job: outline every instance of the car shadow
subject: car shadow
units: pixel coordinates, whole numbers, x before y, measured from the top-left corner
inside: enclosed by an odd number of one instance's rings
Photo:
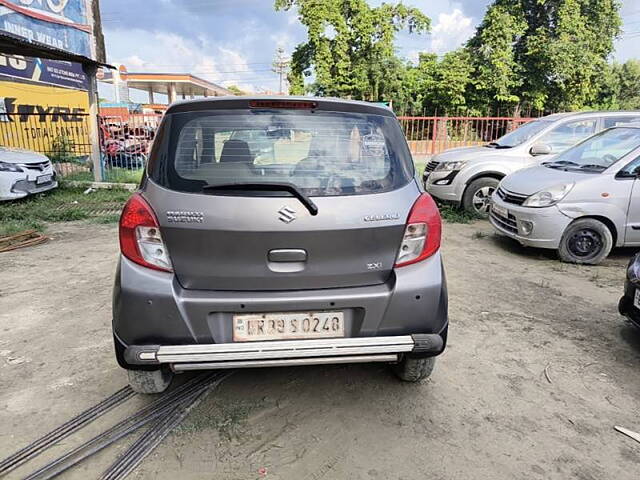
[[[498,247],[516,255],[526,258],[538,258],[542,260],[553,260],[560,261],[556,250],[531,247],[521,245],[518,241],[506,236],[496,233],[489,237],[491,242]],[[640,249],[637,247],[618,247],[611,250],[609,256],[599,265],[615,267],[618,266],[625,267],[629,261]]]
[[[640,328],[633,325],[628,321],[620,328],[620,336],[624,342],[632,348],[635,352],[640,353]]]

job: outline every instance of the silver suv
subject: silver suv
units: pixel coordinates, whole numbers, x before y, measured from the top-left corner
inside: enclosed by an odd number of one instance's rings
[[[390,362],[401,379],[415,382],[431,374],[435,357],[444,350],[448,332],[446,283],[440,254],[441,218],[435,203],[417,181],[411,156],[397,120],[390,110],[367,103],[307,98],[262,98],[234,97],[183,102],[170,106],[161,123],[139,191],[126,203],[120,222],[121,255],[116,276],[113,300],[113,330],[117,361],[128,371],[130,384],[139,392],[160,392],[168,386],[173,373],[187,370],[362,362]]]
[[[603,112],[560,113],[547,116],[525,124],[519,128],[484,146],[455,148],[434,156],[426,166],[423,178],[426,190],[437,199],[457,203],[467,211],[484,217],[488,215],[491,196],[499,182],[503,177],[520,169],[538,165],[595,133],[618,124],[631,122],[640,120],[640,112],[609,111]]]

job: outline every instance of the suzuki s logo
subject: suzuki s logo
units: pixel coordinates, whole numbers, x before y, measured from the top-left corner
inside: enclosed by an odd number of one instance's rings
[[[295,211],[289,207],[285,206],[283,206],[278,212],[279,216],[279,220],[287,224],[291,223],[292,222],[296,219]]]

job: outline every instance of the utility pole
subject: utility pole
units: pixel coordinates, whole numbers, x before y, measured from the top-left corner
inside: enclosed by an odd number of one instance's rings
[[[283,47],[278,47],[276,51],[276,55],[274,61],[272,65],[272,71],[278,74],[279,78],[279,94],[283,95],[283,79],[285,74],[288,73],[290,61],[286,56]]]

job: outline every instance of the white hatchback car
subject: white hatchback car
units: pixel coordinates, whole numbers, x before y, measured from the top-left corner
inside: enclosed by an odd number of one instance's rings
[[[42,154],[28,150],[0,147],[0,201],[17,199],[25,196],[50,190],[57,187],[56,174],[48,157]]]

